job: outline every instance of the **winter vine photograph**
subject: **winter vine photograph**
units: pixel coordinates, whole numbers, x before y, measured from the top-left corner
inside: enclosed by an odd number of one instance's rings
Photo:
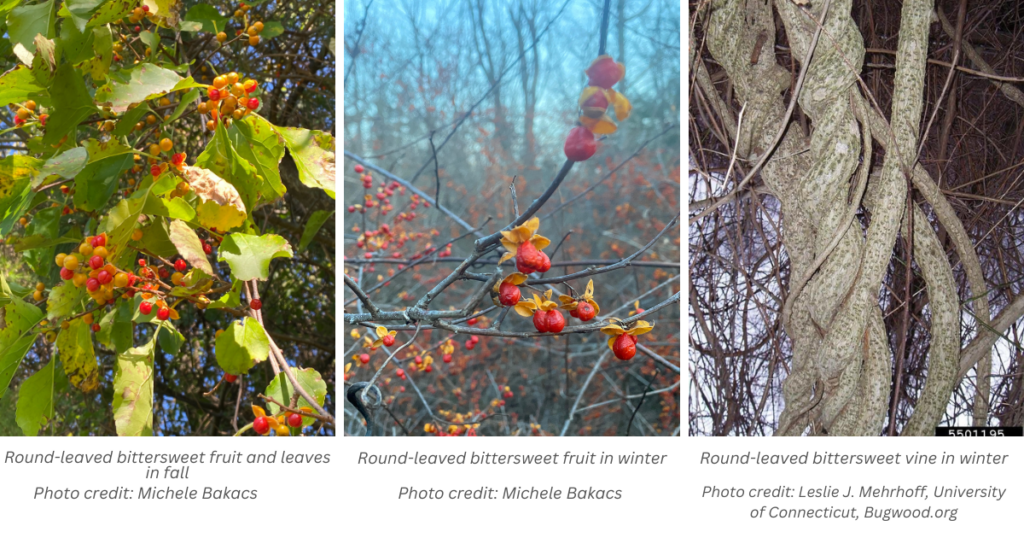
[[[0,300],[0,436],[334,436],[335,122],[334,2],[187,0],[12,0],[0,6],[4,30],[0,43]]]
[[[905,0],[899,3],[851,0],[693,1],[690,5],[689,75],[689,436],[935,436],[938,428],[973,427],[978,435],[1024,424],[1024,92],[1024,32],[1024,4],[993,0]]]
[[[680,3],[669,0],[526,1],[492,0],[444,0],[435,2],[354,0],[345,2],[344,101],[344,358],[345,436],[490,436],[678,436],[680,432],[681,341],[680,110]]]

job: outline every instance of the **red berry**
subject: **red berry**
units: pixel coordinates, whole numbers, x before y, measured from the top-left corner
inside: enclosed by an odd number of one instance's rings
[[[510,282],[503,282],[499,288],[499,301],[502,306],[514,306],[520,301],[521,295],[521,290],[516,286]]]
[[[151,174],[153,177],[157,177],[161,174],[162,170],[161,166],[156,164],[151,166],[151,171],[150,169]]]
[[[153,304],[148,302],[141,302],[139,308],[140,313],[144,315],[148,315],[152,312]]]
[[[184,272],[186,270],[187,266],[187,262],[186,261],[182,259],[178,259],[174,264],[175,269],[180,272]]]
[[[100,284],[106,284],[110,282],[113,278],[108,271],[102,270],[97,274],[96,278]]]
[[[537,331],[543,333],[548,332],[547,323],[547,313],[542,310],[535,310],[533,317],[533,322],[535,327]]]
[[[63,280],[68,280],[72,279],[74,275],[73,271],[66,268],[62,268],[60,271],[60,275]]]
[[[99,256],[94,255],[89,259],[89,264],[92,269],[98,269],[104,266],[104,259]]]
[[[404,369],[399,368],[399,369],[396,370],[396,375],[401,378],[403,378],[405,375]]]
[[[565,326],[565,319],[559,310],[555,309],[547,312],[546,317],[546,324],[547,332],[558,333],[562,331]]]
[[[470,325],[474,325],[477,323],[477,319],[476,318],[472,318],[468,320],[467,319],[467,324]]]
[[[141,27],[139,25],[135,25],[133,29],[135,33],[137,33],[141,31]]]
[[[588,76],[588,85],[609,89],[624,77],[624,70],[621,64],[616,63],[612,57],[605,55],[595,60],[585,72]]]
[[[252,299],[250,302],[250,308],[253,310],[260,310],[262,306],[262,304],[261,300],[257,299]]]
[[[169,277],[171,275],[170,274],[169,270],[164,267],[160,267],[158,273],[158,274],[161,279],[165,279]]]
[[[157,316],[158,319],[162,321],[165,320],[169,319],[170,312],[169,308],[165,307],[161,307],[158,311]]]
[[[211,101],[219,101],[221,97],[220,90],[212,87],[208,89],[208,96]]]
[[[204,253],[208,255],[212,253],[212,246],[208,243],[204,243],[203,246]]]
[[[228,383],[234,383],[237,379],[237,375],[225,373],[223,377],[223,380]]]
[[[96,236],[92,238],[91,245],[94,247],[106,246],[106,236],[102,234]]]
[[[427,374],[428,373],[432,372],[432,365],[427,365],[424,370]]]
[[[474,344],[475,344],[479,342],[479,337],[476,335],[472,335],[470,339]]]
[[[452,359],[452,355],[450,354],[444,354],[443,357],[443,362],[447,363],[451,363]]]
[[[612,350],[616,357],[621,360],[630,360],[635,356],[636,350],[636,337],[625,333],[616,337]]]
[[[578,313],[577,309],[574,309],[570,311],[569,312],[572,317],[574,317],[578,318]]]
[[[369,363],[370,359],[370,358],[369,354],[364,353],[359,356],[361,363],[365,364]]]
[[[181,166],[184,162],[186,157],[186,153],[176,153],[172,155],[172,163],[176,166]]]
[[[578,303],[577,308],[573,311],[576,313],[576,317],[582,321],[588,321],[594,318],[596,313],[594,307],[587,302],[582,302],[582,301]]]
[[[547,272],[551,267],[551,263],[550,259],[546,253],[540,252],[541,260],[541,264],[537,267],[537,271],[541,273]]]
[[[594,155],[596,151],[596,143],[593,133],[584,127],[579,126],[572,129],[566,139],[564,146],[564,153],[568,159],[576,162],[585,161]]]
[[[517,270],[525,274],[536,272],[543,262],[542,254],[535,246],[532,242],[528,241],[518,246],[516,256],[516,262]]]
[[[254,419],[253,424],[253,428],[257,434],[263,435],[269,432],[270,428],[269,422],[266,417],[261,416]]]
[[[422,356],[418,356],[420,355],[416,356],[415,355],[414,362],[417,364],[422,364],[423,362],[423,360]]]
[[[89,291],[93,291],[97,290],[100,286],[100,282],[95,278],[91,278],[86,281],[86,286]]]
[[[250,98],[247,103],[247,107],[252,110],[258,109],[259,105],[259,99],[254,97],[255,98]]]
[[[471,341],[467,341],[465,344],[465,348],[468,350],[470,350],[474,349],[475,345],[476,344]]]
[[[347,208],[349,213],[354,213],[356,210],[355,206],[348,206],[348,208]]]
[[[364,172],[364,167],[360,164],[356,164],[354,168],[354,170],[356,173],[360,173],[360,174]]]
[[[147,5],[141,5],[142,9],[146,12],[148,12],[150,11],[150,7]]]
[[[383,344],[385,347],[389,347],[395,344],[395,340],[394,336],[389,335],[385,335],[382,339]]]
[[[300,428],[302,425],[303,419],[302,415],[296,414],[292,414],[287,417],[287,423],[289,427],[296,428]]]
[[[141,267],[145,267],[146,265],[146,260],[140,258],[137,263]]]

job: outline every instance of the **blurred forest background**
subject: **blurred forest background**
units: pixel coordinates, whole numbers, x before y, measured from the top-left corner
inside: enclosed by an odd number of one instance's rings
[[[454,0],[433,2],[365,0],[345,2],[344,149],[406,180],[484,234],[498,231],[515,217],[509,187],[514,181],[520,207],[524,208],[545,190],[564,161],[563,143],[578,114],[577,99],[587,80],[583,72],[597,55],[603,2],[599,0],[519,1]],[[408,380],[386,371],[380,384],[388,407],[377,420],[386,435],[422,435],[431,412],[458,424],[492,416],[477,429],[480,435],[623,435],[638,402],[642,401],[631,435],[678,435],[680,425],[679,376],[680,318],[676,303],[647,318],[657,326],[640,341],[665,362],[639,352],[632,361],[605,360],[594,368],[608,348],[602,333],[528,339],[480,338],[478,342],[427,327],[401,356]],[[552,276],[612,263],[637,251],[658,234],[680,210],[680,4],[674,0],[611,0],[607,52],[626,67],[625,79],[615,87],[633,103],[632,116],[602,142],[595,157],[575,165],[565,182],[537,215],[541,217],[539,233],[552,239]],[[346,271],[382,309],[397,310],[411,305],[452,270],[473,247],[473,237],[458,239],[466,230],[432,204],[402,188],[389,200],[393,208],[385,215],[379,205],[362,213],[353,209],[375,193],[383,177],[375,173],[373,189],[364,189],[350,159],[344,166]],[[660,303],[680,290],[680,241],[677,227],[668,232],[633,266],[593,277],[602,316],[626,317],[631,311]],[[350,326],[345,337],[346,381],[367,381],[387,357],[386,349],[363,350],[362,337],[373,333],[365,326]],[[387,225],[397,239],[387,250],[395,260],[364,259],[365,234]],[[430,304],[435,309],[459,308],[478,283],[464,281],[453,286]],[[502,330],[534,331],[530,320],[509,314]],[[363,426],[351,407],[346,405],[346,434],[362,434]],[[430,372],[420,371],[412,361],[430,353],[435,359]],[[346,288],[345,312],[362,311],[360,301]],[[403,272],[409,260],[436,247],[429,260]],[[502,313],[496,308],[477,319],[477,327],[486,327]],[[452,337],[452,362],[444,364],[440,347]],[[402,345],[412,334],[408,326],[396,339]],[[471,271],[490,273],[494,260]],[[571,282],[581,294],[588,279]],[[588,375],[594,375],[583,395],[578,394]],[[492,307],[486,296],[480,309]]]

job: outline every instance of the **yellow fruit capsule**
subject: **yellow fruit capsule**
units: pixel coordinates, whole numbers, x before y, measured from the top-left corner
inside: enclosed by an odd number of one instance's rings
[[[260,41],[260,37],[257,35],[251,35],[249,38],[249,45],[253,47],[257,46],[258,45]]]
[[[91,313],[86,313],[82,318],[83,322],[89,325],[91,325],[94,321],[94,317],[92,313],[90,312]]]
[[[226,75],[227,83],[232,85],[238,82],[239,80],[239,76],[237,72],[230,72]]]
[[[153,143],[155,144],[150,144],[149,149],[150,156],[151,155],[155,157],[155,156],[159,155],[161,149],[159,144]]]
[[[31,115],[31,111],[25,108],[19,108],[16,113],[17,117],[20,119],[24,120],[28,119]]]
[[[37,106],[36,102],[32,100],[29,100],[24,103],[24,107],[29,110],[31,111],[35,110]]]
[[[152,114],[148,114],[146,118],[146,122],[151,125],[156,123],[159,119],[154,115]]]
[[[168,152],[173,148],[173,142],[168,138],[163,138],[159,143],[159,147],[161,151]]]
[[[212,120],[208,120],[206,125],[208,129],[208,130],[212,131],[215,130],[216,126],[216,122]]]
[[[63,267],[67,255],[64,253],[60,253],[56,255],[55,259],[56,265]]]
[[[127,274],[122,272],[117,274],[112,281],[114,288],[122,288],[128,286],[128,278]]]
[[[221,43],[225,42],[227,39],[227,34],[224,32],[218,32],[217,36],[216,37],[217,41]]]
[[[264,24],[262,21],[258,21],[253,24],[253,28],[255,28],[257,32],[258,33],[262,32],[264,28]]]
[[[172,274],[171,279],[172,283],[177,286],[180,285],[182,280],[184,276],[181,272],[176,272]]]
[[[79,261],[77,257],[73,255],[69,255],[64,258],[63,264],[64,268],[72,271],[76,269],[79,265]]]
[[[43,296],[42,292],[38,290],[35,290],[33,294],[33,300],[37,302],[42,300]]]
[[[219,75],[213,79],[213,86],[218,89],[222,88],[228,84],[227,80],[225,76]]]
[[[87,258],[92,256],[93,252],[93,248],[87,238],[87,241],[80,244],[78,250],[81,254]]]
[[[143,233],[141,229],[136,229],[132,232],[131,239],[134,241],[138,241],[142,239],[143,235]],[[130,181],[130,183],[132,183],[133,184],[134,183]]]
[[[72,280],[73,284],[77,287],[82,287],[88,279],[87,275],[82,273],[78,273],[74,275]]]
[[[36,284],[36,290],[41,291],[45,290],[45,284],[41,282],[40,282]]]
[[[167,97],[161,97],[159,101],[159,105],[163,107],[168,106],[172,103],[171,102]]]
[[[95,247],[93,251],[93,256],[98,256],[103,259],[106,259],[108,255],[108,249],[104,246]]]

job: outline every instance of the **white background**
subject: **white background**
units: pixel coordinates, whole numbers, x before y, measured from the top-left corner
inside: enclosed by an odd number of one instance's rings
[[[0,506],[5,530],[49,536],[72,531],[78,536],[170,536],[287,531],[301,535],[362,536],[366,533],[387,537],[413,532],[418,536],[619,536],[636,535],[680,536],[713,533],[719,536],[768,535],[888,536],[902,531],[927,532],[936,537],[1019,529],[1024,452],[1021,439],[894,439],[530,438],[336,438],[328,439],[68,439],[0,438]],[[273,449],[332,454],[330,465],[192,466],[192,478],[177,485],[201,489],[205,486],[260,490],[258,501],[32,501],[35,486],[87,489],[174,483],[143,480],[146,465],[11,466],[2,463],[6,451],[208,451],[213,450],[253,452]],[[1004,466],[812,466],[782,467],[698,465],[701,451],[719,454],[752,452],[801,453],[810,450],[850,453],[890,452],[968,453],[982,451],[1012,454]],[[460,453],[473,450],[503,453],[644,452],[669,455],[664,464],[655,466],[505,466],[378,467],[356,465],[358,453]],[[847,486],[919,486],[940,486],[1010,488],[1003,500],[974,499],[917,501],[893,499],[811,500],[701,499],[703,487],[836,486],[845,492]],[[612,501],[412,501],[397,499],[401,486],[442,489],[516,486],[621,489],[623,499]],[[869,506],[958,507],[957,521],[875,521],[751,519],[750,510],[763,506]],[[336,51],[342,48],[343,9],[340,3]],[[342,118],[342,76],[337,77],[338,118]],[[345,334],[339,300],[337,335]],[[687,79],[683,77],[681,94],[688,100]],[[683,9],[681,27],[686,31],[689,17]]]

